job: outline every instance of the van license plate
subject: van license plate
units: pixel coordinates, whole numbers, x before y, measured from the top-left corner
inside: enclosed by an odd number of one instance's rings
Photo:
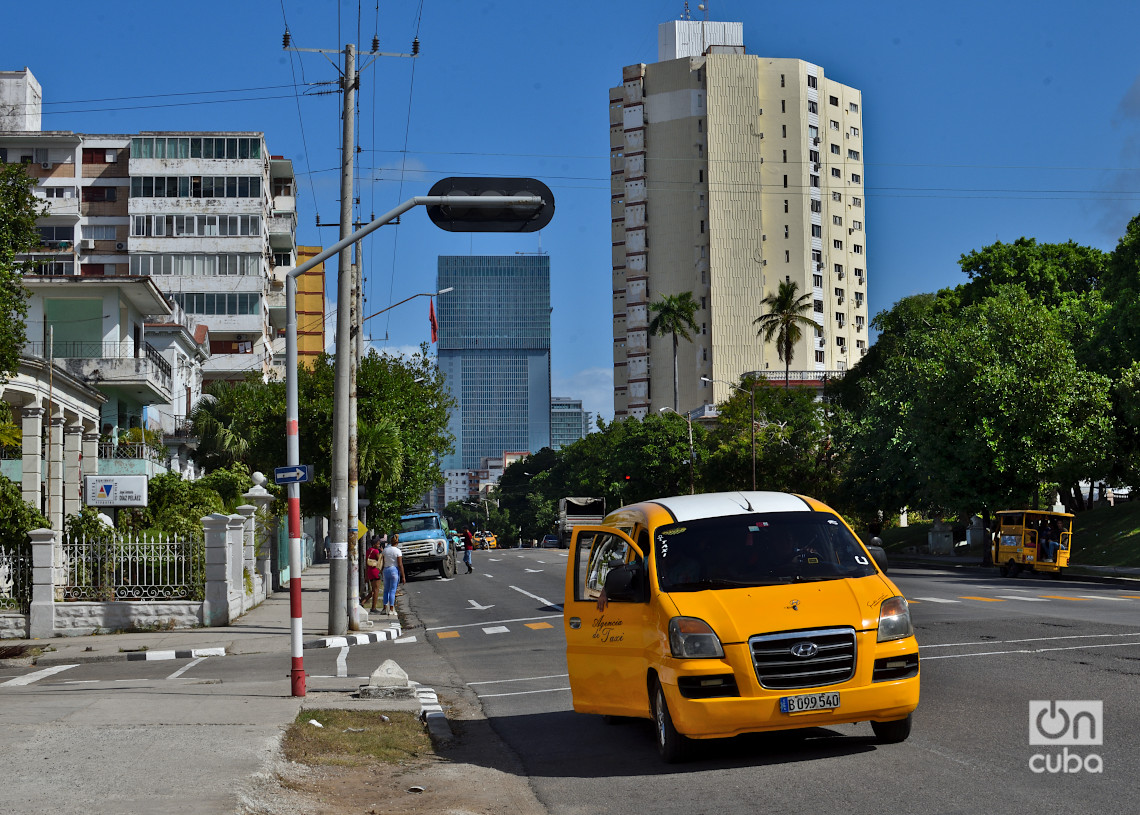
[[[784,697],[780,697],[780,708],[782,713],[792,714],[834,709],[840,707],[840,694],[836,692],[828,692]]]

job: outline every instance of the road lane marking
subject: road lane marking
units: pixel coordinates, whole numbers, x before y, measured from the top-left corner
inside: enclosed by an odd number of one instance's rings
[[[476,610],[481,611],[489,609],[494,607],[494,604],[488,605],[482,605],[473,600],[467,600],[471,607],[471,608],[467,610]]]
[[[997,595],[996,597],[1007,600],[1034,602],[1049,602],[1047,599],[1038,597],[1032,597],[1020,595]]]
[[[940,648],[1019,643],[1039,641],[1058,641],[1076,639],[1086,639],[1120,637],[1140,637],[1140,631],[1115,634],[1065,635],[1049,637],[1038,637],[1003,640],[975,641],[958,643],[924,644],[920,646],[920,650],[928,648]]]
[[[561,604],[554,603],[539,596],[531,593],[515,586],[511,585],[510,588],[542,603],[546,606],[562,612],[563,608]]]
[[[1135,642],[1077,645],[1073,646],[1061,646],[1049,648],[1018,649],[1014,650],[986,652],[977,652],[965,654],[949,654],[924,657],[924,660],[932,660],[967,657],[1018,654],[1031,654],[1058,651],[1130,646],[1140,646],[1140,641]]]
[[[0,687],[11,686],[25,686],[58,673],[78,666],[78,664],[69,664],[67,665],[59,665],[45,668],[35,672],[0,683]]]
[[[488,627],[481,629],[487,634],[509,633],[510,629],[506,626],[494,626]]]
[[[347,677],[347,658],[350,648],[347,646],[340,648],[336,663],[337,667],[337,677]]]
[[[944,604],[955,604],[961,602],[958,600],[930,597],[918,597],[914,599],[923,602],[928,602]]]
[[[536,623],[525,623],[526,627],[534,630],[547,629],[554,628],[551,624],[543,622]]]
[[[1122,601],[1126,598],[1121,597],[1117,597],[1104,595],[1080,595],[1079,597],[1095,600],[1101,600]]]
[[[524,570],[528,573],[540,573],[544,571],[545,570],[537,569],[533,569],[527,568]]]
[[[489,623],[498,624],[533,621],[539,620],[560,619],[562,615],[559,614],[555,615],[531,616],[524,618],[519,618],[491,621],[485,621],[478,623],[470,623],[455,625],[431,627],[424,629],[429,632],[438,631],[452,631],[456,629],[471,627],[480,627],[488,625]]]
[[[977,596],[960,596],[960,599],[964,599],[971,600],[987,602],[1004,602],[1004,600],[989,597]]]
[[[569,674],[560,674],[558,675],[549,675],[530,677],[480,681],[465,683],[470,686],[489,684],[495,684],[515,682],[532,681],[556,678],[568,678]]]
[[[393,641],[395,643],[403,643],[416,642],[418,638],[414,635],[410,635],[405,637],[399,638]]]
[[[206,659],[206,657],[199,657],[181,668],[166,678],[170,680],[176,679],[192,667],[198,664]]]
[[[445,631],[437,634],[437,638],[442,639],[453,638],[457,638],[461,635],[456,631]]]
[[[1043,595],[1041,596],[1050,599],[1056,599],[1083,602],[1087,601],[1087,598],[1083,597],[1079,597],[1059,595]]]
[[[489,694],[479,694],[479,699],[498,697],[533,694],[540,693],[547,693],[565,691],[570,691],[572,688],[566,687],[543,690],[539,690],[516,692]]]

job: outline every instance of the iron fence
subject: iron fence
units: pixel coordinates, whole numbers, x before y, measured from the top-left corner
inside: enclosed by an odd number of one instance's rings
[[[32,561],[30,552],[18,549],[12,550],[0,548],[0,610],[14,610],[25,614],[29,612],[32,589]]]
[[[64,538],[62,545],[62,561],[55,580],[62,600],[202,600],[204,592],[205,559],[203,542],[190,538],[154,539],[143,536],[118,536],[112,539]]]

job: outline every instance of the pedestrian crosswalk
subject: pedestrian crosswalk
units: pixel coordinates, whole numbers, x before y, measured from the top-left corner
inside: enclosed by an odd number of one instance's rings
[[[459,626],[428,629],[428,633],[441,640],[457,639],[466,636],[474,636],[504,634],[516,632],[525,629],[533,631],[551,630],[555,629],[555,624],[540,619],[528,618],[533,621],[521,620],[513,620],[490,623],[467,624]],[[559,620],[562,615],[556,615]]]

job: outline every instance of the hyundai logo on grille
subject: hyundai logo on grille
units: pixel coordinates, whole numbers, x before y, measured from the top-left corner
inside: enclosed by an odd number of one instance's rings
[[[791,646],[790,651],[793,656],[804,659],[813,657],[817,655],[819,651],[819,647],[814,642],[808,641],[802,641]]]

